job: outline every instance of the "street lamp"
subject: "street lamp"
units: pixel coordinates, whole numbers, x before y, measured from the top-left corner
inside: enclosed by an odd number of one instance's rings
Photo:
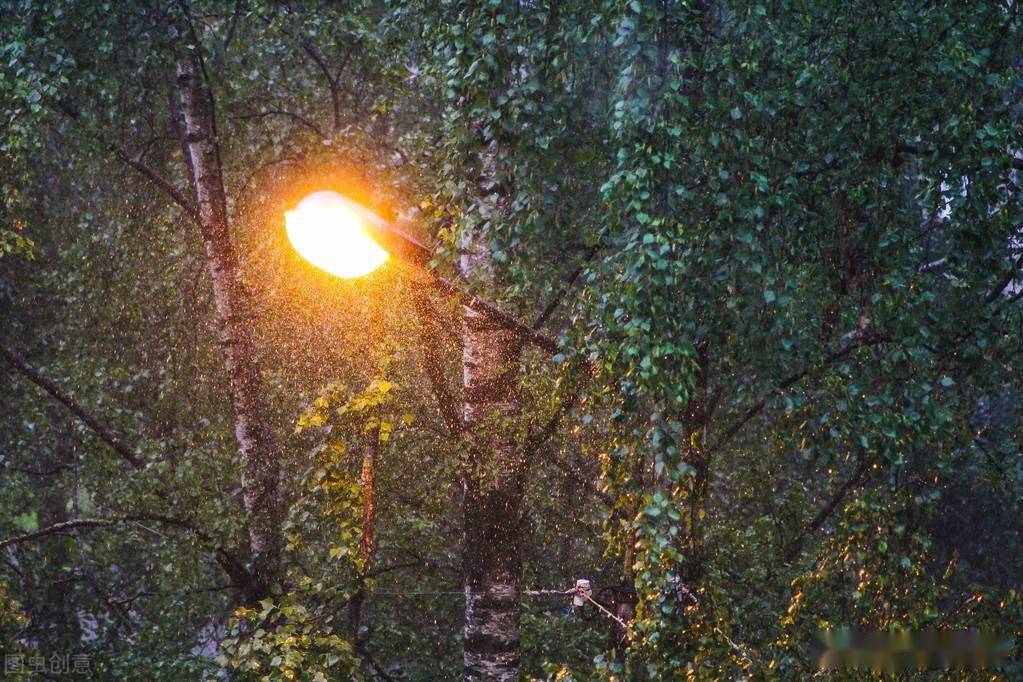
[[[340,277],[353,277],[372,272],[393,255],[396,265],[410,272],[418,283],[440,291],[474,312],[476,317],[495,322],[516,334],[518,343],[512,344],[515,354],[530,342],[552,357],[560,351],[557,341],[443,277],[431,266],[432,254],[428,248],[369,210],[335,193],[323,191],[306,196],[285,218],[288,237],[298,252],[313,264]],[[460,416],[436,371],[428,370],[440,408],[454,433],[481,422],[474,415],[480,406],[487,412],[506,415],[504,408],[486,407],[491,386],[505,385],[507,375],[503,348],[480,342],[472,354],[497,352],[497,358],[488,358],[471,371],[467,369],[463,377],[465,416]],[[474,669],[489,670],[488,664],[502,665],[503,652],[496,656],[483,650],[470,650],[471,634],[486,631],[487,618],[473,617],[474,607],[505,587],[518,585],[513,562],[508,562],[509,578],[466,573],[466,644],[464,659],[467,671]],[[467,537],[482,536],[484,544],[500,542],[496,534],[506,535],[504,523],[496,521],[506,510],[502,503],[494,504],[490,496],[481,495],[481,482],[466,475],[463,508]],[[374,447],[364,449],[363,462],[364,508],[362,566],[367,567],[373,544],[374,484]],[[563,414],[575,401],[577,390],[539,431],[531,430],[524,443],[514,446],[528,455],[550,436]],[[361,582],[351,602],[350,623],[356,633],[364,586]],[[518,635],[517,608],[506,603],[493,609],[515,617],[508,631]],[[476,547],[467,551],[464,563],[467,568],[475,565],[468,554],[490,551]],[[584,580],[576,582],[580,594],[588,594],[589,584]],[[485,447],[485,436],[473,447]],[[431,352],[426,349],[427,363],[431,363]],[[515,495],[510,487],[506,494]]]
[[[392,256],[427,284],[455,298],[466,307],[489,316],[551,355],[558,352],[557,341],[509,315],[494,305],[470,293],[434,272],[428,265],[433,255],[428,248],[369,209],[333,191],[323,190],[307,195],[293,209],[285,214],[286,231],[290,242],[297,252],[311,264],[340,278],[349,279],[366,275],[374,271]]]
[[[296,251],[311,264],[339,278],[348,279],[364,276],[376,270],[387,260],[389,254],[369,236],[367,228],[378,222],[382,223],[384,219],[334,191],[317,191],[303,198],[294,209],[285,213],[286,232],[289,240]]]

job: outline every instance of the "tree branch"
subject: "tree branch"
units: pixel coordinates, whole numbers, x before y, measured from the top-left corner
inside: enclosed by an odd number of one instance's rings
[[[558,341],[503,311],[498,306],[471,293],[440,275],[429,266],[434,253],[426,246],[392,223],[351,201],[351,206],[362,216],[368,233],[382,248],[395,257],[396,262],[414,275],[425,284],[433,286],[472,310],[488,316],[498,324],[515,333],[522,339],[553,355],[559,352],[560,348]]]
[[[434,284],[437,288],[455,296],[462,304],[469,308],[486,314],[506,328],[516,333],[525,340],[551,355],[557,354],[561,349],[557,340],[529,326],[503,311],[495,305],[475,295],[465,291],[456,285],[431,271],[430,275]]]
[[[52,535],[70,532],[77,528],[108,526],[115,525],[123,520],[117,519],[78,519],[57,523],[39,530],[10,538],[0,541],[0,550],[18,544],[31,541]]]
[[[433,308],[425,291],[417,288],[415,292],[414,308],[419,320],[418,331],[424,366],[443,421],[450,434],[457,436],[465,431],[465,426],[459,405],[449,388],[440,351],[440,337],[436,312]]]
[[[382,247],[389,252],[396,256],[396,262],[418,277],[420,281],[435,288],[458,301],[462,305],[492,318],[495,322],[518,335],[525,341],[553,356],[561,350],[556,339],[535,329],[500,309],[496,305],[469,292],[433,271],[426,264],[430,257],[430,252],[415,240],[388,226],[384,228],[371,225],[371,236],[378,237]],[[424,254],[408,253],[409,250],[424,251]]]
[[[38,470],[27,467],[21,467],[9,464],[5,465],[5,467],[13,471],[36,477],[45,477],[54,475],[60,472],[72,468],[67,464],[57,464],[50,468]]]
[[[259,588],[255,583],[251,572],[223,547],[214,542],[212,537],[197,527],[190,520],[159,514],[138,514],[108,518],[86,519],[78,519],[57,523],[42,529],[0,541],[0,549],[49,536],[87,527],[108,527],[128,523],[137,523],[143,521],[153,521],[189,532],[202,542],[213,545],[217,562],[229,577],[234,588],[246,593]]]
[[[3,346],[0,346],[0,355],[21,374],[43,389],[59,402],[63,404],[101,439],[134,467],[139,470],[144,466],[144,462],[124,440],[84,408],[73,398],[62,390],[49,378],[30,366],[24,358]]]
[[[122,522],[154,521],[190,532],[200,540],[214,546],[217,561],[236,587],[245,593],[254,589],[254,579],[249,570],[231,553],[214,541],[210,535],[197,527],[189,520],[158,514],[147,514],[119,517],[112,519],[87,519],[71,521],[1,542],[0,549],[6,546],[69,530],[77,527],[110,525]],[[145,463],[121,437],[117,435],[65,393],[51,380],[33,368],[19,355],[0,345],[0,355],[5,359],[19,372],[63,404],[96,434],[136,469],[142,469]],[[157,497],[167,502],[167,494],[157,491]]]
[[[283,25],[279,28],[283,33],[298,42],[301,49],[312,61],[326,82],[332,105],[333,129],[336,134],[339,130],[341,121],[340,78],[351,56],[351,52],[343,59],[337,75],[333,74],[326,61],[301,32],[295,33]],[[272,25],[271,20],[257,12],[256,16],[268,25]],[[289,6],[285,11],[286,15],[294,12]],[[326,136],[321,135],[325,140]]]
[[[179,205],[193,221],[198,224],[199,216],[197,208],[178,190],[169,182],[146,165],[136,160],[119,147],[111,144],[110,149],[118,159],[136,171],[163,191],[175,203]]]
[[[389,675],[376,661],[367,651],[363,643],[356,643],[354,649],[357,654],[364,659],[373,671],[375,675],[386,682],[394,682],[394,678]]]
[[[595,369],[589,362],[585,362],[584,367],[586,373],[572,389],[570,393],[562,400],[546,423],[539,429],[529,434],[524,447],[525,457],[530,457],[535,451],[551,437],[566,414],[574,408],[580,396],[592,377]]]
[[[533,329],[539,330],[550,317],[557,308],[563,298],[574,285],[576,281],[601,248],[601,244],[599,243],[591,248],[576,269],[572,271],[560,289],[555,294],[531,325]]]
[[[322,139],[327,139],[327,137],[317,125],[307,118],[297,113],[281,109],[271,109],[253,113],[233,115],[230,118],[241,120],[260,118],[277,115],[286,117],[291,119],[313,131],[316,135]]]
[[[112,143],[105,143],[106,147],[113,153],[116,158],[136,171],[149,180],[166,194],[187,213],[194,222],[199,223],[199,215],[196,206],[185,197],[176,187],[145,164],[136,159],[120,146]],[[78,112],[69,106],[61,105],[60,110],[76,123],[80,120]]]
[[[613,509],[615,505],[614,499],[609,495],[597,487],[592,480],[583,475],[580,469],[560,460],[556,457],[551,457],[548,462],[557,469],[580,485],[609,509]]]
[[[854,472],[838,489],[814,517],[807,526],[789,545],[784,555],[785,561],[790,561],[796,558],[801,550],[806,539],[820,529],[845,497],[851,488],[859,482],[868,469],[868,463],[862,459]]]
[[[780,395],[786,390],[814,372],[814,369],[822,369],[846,357],[856,350],[877,345],[887,340],[882,337],[872,336],[867,339],[854,341],[825,357],[822,363],[816,366],[807,368],[787,378],[780,383],[766,396],[753,405],[725,430],[721,437],[704,451],[706,457],[722,447],[766,407],[769,400]]]
[[[92,567],[86,552],[85,544],[80,527],[74,527],[72,532],[79,558],[80,569],[96,596],[105,606],[115,621],[122,623],[129,632],[134,628],[131,619],[123,604],[116,603],[104,587]],[[72,520],[80,520],[79,493],[78,456],[76,452],[72,454],[74,461],[71,490]]]
[[[1020,273],[1020,268],[1023,268],[1023,253],[1014,262],[1012,268],[994,288],[988,292],[984,299],[986,303],[993,303],[1002,293],[1015,279]]]
[[[440,571],[458,572],[460,570],[447,563],[441,561],[424,558],[392,564],[375,569],[366,573],[364,578],[368,579],[396,571],[413,568],[418,569],[430,569]]]

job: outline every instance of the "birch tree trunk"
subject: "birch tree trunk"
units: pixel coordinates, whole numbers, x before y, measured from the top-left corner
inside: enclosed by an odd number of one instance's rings
[[[229,231],[226,199],[219,153],[211,92],[204,78],[202,64],[198,55],[190,52],[181,54],[177,63],[177,78],[181,104],[181,122],[188,153],[208,267],[213,284],[219,336],[233,404],[235,431],[241,457],[243,502],[248,516],[248,531],[254,583],[248,591],[250,598],[263,596],[278,576],[281,546],[280,453],[274,441],[265,391],[255,354],[251,323],[251,307]]]
[[[471,434],[470,462],[465,476],[463,510],[464,540],[463,552],[465,603],[464,679],[468,680],[516,680],[519,672],[519,644],[522,501],[525,468],[521,449],[513,437],[513,426],[519,411],[514,394],[517,376],[519,340],[515,333],[487,314],[463,308],[463,359],[464,425]],[[479,280],[488,278],[491,264],[489,251],[479,232],[466,235],[461,262],[462,275]]]

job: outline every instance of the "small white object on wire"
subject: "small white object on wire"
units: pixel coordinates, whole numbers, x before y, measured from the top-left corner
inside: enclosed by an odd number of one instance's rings
[[[591,602],[596,608],[626,630],[629,626],[627,622],[617,616],[593,598],[592,586],[589,580],[581,578],[576,580],[574,586],[566,590],[547,589],[519,590],[520,594],[528,596],[556,595],[563,596],[572,596],[572,608],[580,608]],[[408,596],[419,595],[456,595],[465,596],[464,592],[448,591],[373,591],[374,595]]]
[[[572,608],[581,608],[590,602],[606,616],[613,620],[624,629],[628,629],[628,623],[617,616],[592,597],[593,590],[589,580],[581,578],[576,580],[574,586],[566,590],[525,590],[521,593],[528,595],[567,595],[572,597]]]
[[[587,600],[592,597],[592,590],[590,580],[581,578],[576,580],[573,592],[573,606],[578,608],[584,606]]]

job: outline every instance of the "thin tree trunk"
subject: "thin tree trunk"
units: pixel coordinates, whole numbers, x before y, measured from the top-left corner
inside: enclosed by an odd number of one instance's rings
[[[67,569],[75,563],[71,560],[69,543],[62,540],[54,543],[31,562],[31,570],[37,571],[43,587],[28,600],[27,604],[33,624],[47,627],[34,627],[27,631],[28,636],[37,640],[37,646],[55,648],[77,642],[81,634],[80,622],[74,601],[68,599],[69,587],[66,580],[73,576]],[[29,476],[39,529],[65,524],[69,518],[63,478],[54,480],[49,476]],[[74,454],[67,435],[61,433],[56,448],[40,448],[34,463],[40,471],[60,473]]]
[[[369,573],[375,547],[376,488],[375,483],[375,464],[380,441],[380,432],[378,426],[367,435],[367,441],[364,445],[361,469],[361,481],[363,493],[363,517],[358,566],[360,573],[358,586],[349,602],[349,629],[353,644],[358,644],[358,631],[361,623],[362,609],[365,599],[365,580]]]
[[[244,506],[248,516],[250,548],[255,582],[251,597],[265,592],[278,577],[281,546],[280,453],[274,441],[265,391],[255,355],[250,303],[229,231],[227,210],[211,92],[204,78],[201,60],[197,54],[190,52],[181,55],[177,64],[178,87],[181,99],[181,120],[188,151],[208,267],[213,284],[220,340],[234,408],[235,429],[242,465],[242,486]]]
[[[367,574],[375,547],[375,523],[376,501],[375,470],[375,462],[379,444],[379,428],[373,430],[367,438],[370,442],[365,443],[361,471],[361,479],[363,491],[363,523],[359,554],[360,566],[363,574]]]
[[[514,395],[520,343],[518,335],[485,313],[465,308],[463,315],[463,378],[464,424],[472,435],[469,465],[465,474],[463,510],[464,540],[463,552],[465,605],[464,676],[466,680],[518,680],[520,656],[519,645],[522,501],[525,461],[512,429],[519,410]],[[464,276],[485,280],[489,275],[491,256],[478,232],[466,236],[460,268]]]

